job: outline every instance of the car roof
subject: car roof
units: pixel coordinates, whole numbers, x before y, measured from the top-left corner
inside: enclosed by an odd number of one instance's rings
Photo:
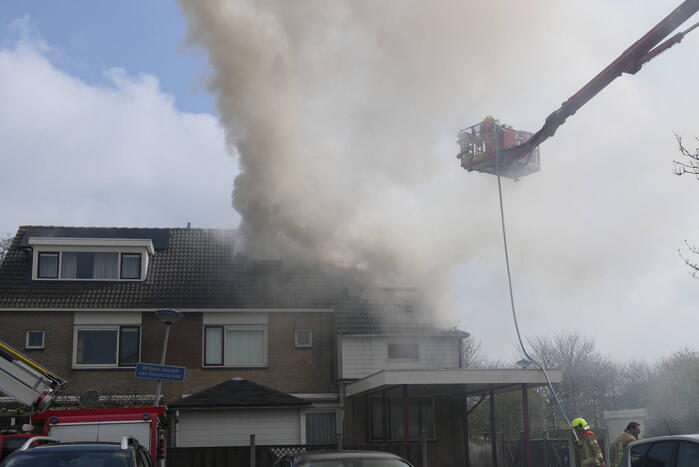
[[[670,435],[648,438],[643,439],[635,441],[629,445],[637,445],[642,444],[659,441],[676,440],[683,440],[688,441],[699,442],[699,434],[685,434],[681,435]]]
[[[54,452],[83,451],[85,450],[100,451],[122,451],[120,443],[108,442],[68,442],[64,443],[56,443],[37,445],[23,452],[39,452],[37,451],[45,452],[49,451]]]
[[[317,460],[353,459],[398,459],[402,460],[400,457],[392,453],[387,452],[375,451],[345,450],[347,451],[319,451],[302,453],[292,457],[298,462]]]

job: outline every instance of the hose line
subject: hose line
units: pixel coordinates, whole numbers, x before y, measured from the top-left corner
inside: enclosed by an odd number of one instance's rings
[[[497,136],[496,157],[496,169],[498,189],[501,222],[505,259],[512,316],[519,344],[524,355],[527,359],[541,370],[546,380],[549,390],[555,401],[561,415],[566,422],[567,426],[571,427],[571,421],[562,405],[558,396],[551,382],[544,366],[536,360],[530,356],[526,349],[521,336],[515,307],[510,266],[506,232],[502,190],[501,185],[500,160],[500,128],[496,127]],[[573,427],[572,432],[575,438],[576,442],[580,442],[577,433]]]

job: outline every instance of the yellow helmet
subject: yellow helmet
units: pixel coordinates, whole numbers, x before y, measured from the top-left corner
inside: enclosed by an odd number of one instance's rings
[[[581,430],[585,430],[589,429],[589,426],[585,419],[579,417],[575,419],[574,419],[571,424],[571,428],[577,428]]]

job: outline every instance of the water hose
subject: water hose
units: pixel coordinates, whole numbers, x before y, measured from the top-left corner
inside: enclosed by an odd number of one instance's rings
[[[519,345],[526,359],[539,368],[542,372],[546,380],[548,388],[556,403],[559,411],[564,420],[571,429],[574,437],[577,443],[580,441],[576,430],[571,424],[571,421],[562,405],[558,396],[551,382],[544,366],[536,360],[530,356],[526,349],[521,336],[515,306],[512,283],[506,232],[505,221],[501,183],[500,164],[500,128],[497,127],[496,167],[498,187],[499,202],[502,232],[506,267],[512,316],[514,323]]]

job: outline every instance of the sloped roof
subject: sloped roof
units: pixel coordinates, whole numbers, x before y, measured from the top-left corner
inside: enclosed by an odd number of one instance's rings
[[[72,309],[99,308],[159,308],[163,307],[194,308],[333,308],[336,299],[344,294],[341,283],[320,269],[299,266],[291,267],[279,261],[255,261],[234,254],[234,230],[181,228],[157,229],[54,227],[20,227],[7,255],[0,265],[0,308],[68,308]],[[31,280],[32,250],[25,245],[28,236],[58,236],[64,237],[121,238],[153,238],[156,250],[145,281],[69,281]]]
[[[286,393],[281,392],[241,378],[234,378],[217,385],[180,399],[168,405],[169,408],[180,409],[211,409],[234,408],[303,407],[311,405],[311,403]]]
[[[441,328],[433,324],[423,315],[418,311],[404,305],[386,304],[382,305],[376,304],[365,304],[362,306],[344,307],[336,310],[336,330],[338,334],[346,335],[357,334],[396,334],[435,335],[459,335],[467,338],[468,333],[455,328]]]

